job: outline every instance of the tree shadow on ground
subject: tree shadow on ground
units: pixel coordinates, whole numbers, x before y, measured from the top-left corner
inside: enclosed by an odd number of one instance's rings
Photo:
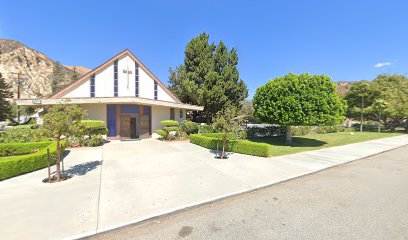
[[[277,146],[306,147],[318,147],[327,144],[327,142],[309,138],[299,136],[295,137],[293,137],[293,143],[288,145],[285,141],[285,137],[280,136],[278,137],[270,137],[266,138],[250,139],[249,141],[262,143],[266,143],[272,145]]]
[[[62,154],[62,158],[64,158],[69,155],[71,151],[69,150],[65,150]]]
[[[93,161],[75,165],[71,167],[67,170],[65,170],[65,174],[76,176],[81,176],[85,175],[89,172],[96,169],[98,166],[102,165],[102,163],[103,161],[96,160],[98,161]]]
[[[211,149],[208,151],[213,154],[215,158],[220,158],[221,156],[222,150],[217,150],[219,151]],[[230,157],[229,156],[233,154],[232,152],[226,152],[225,150],[224,154],[224,158],[226,159]]]

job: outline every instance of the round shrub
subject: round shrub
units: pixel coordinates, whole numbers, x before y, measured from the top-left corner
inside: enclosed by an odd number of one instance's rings
[[[185,120],[180,124],[180,127],[181,131],[182,131],[189,135],[192,134],[198,133],[198,131],[199,127],[197,123],[191,121]]]
[[[179,122],[178,122],[174,120],[164,120],[160,122],[162,126],[167,127],[177,127],[179,126]]]

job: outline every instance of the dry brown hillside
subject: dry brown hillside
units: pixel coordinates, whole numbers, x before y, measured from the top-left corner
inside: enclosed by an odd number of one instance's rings
[[[340,82],[336,82],[337,87],[337,91],[339,94],[344,96],[350,88],[351,87],[353,83],[348,81],[338,81]]]
[[[50,96],[52,93],[51,87],[54,61],[44,54],[34,49],[28,47],[18,41],[6,39],[0,39],[0,72],[8,83],[12,84],[14,96],[16,97],[17,88],[17,84],[13,84],[14,80],[17,76],[10,73],[21,73],[25,79],[20,93],[22,98],[36,98]],[[63,77],[63,81],[58,83],[58,86],[63,87],[76,79],[78,75],[83,75],[80,73],[75,74],[73,71],[66,67],[62,66]]]

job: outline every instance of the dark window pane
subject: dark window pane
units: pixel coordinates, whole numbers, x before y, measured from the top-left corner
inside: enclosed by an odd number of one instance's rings
[[[170,108],[170,120],[175,120],[175,109],[174,108]]]

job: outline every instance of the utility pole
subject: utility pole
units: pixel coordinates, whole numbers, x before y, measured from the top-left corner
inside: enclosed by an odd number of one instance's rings
[[[364,107],[364,94],[362,95],[361,110],[361,117],[360,128],[360,132],[363,132],[363,113],[364,109],[363,111]]]
[[[24,83],[25,78],[22,78],[26,76],[26,75],[21,73],[21,72],[16,73],[14,72],[9,72],[10,76],[13,80],[13,83],[17,84],[17,99],[20,99],[20,93],[22,85],[24,85],[25,81]],[[19,114],[19,107],[20,106],[16,105],[16,112],[17,122],[20,123]],[[16,79],[15,77],[16,75]]]

